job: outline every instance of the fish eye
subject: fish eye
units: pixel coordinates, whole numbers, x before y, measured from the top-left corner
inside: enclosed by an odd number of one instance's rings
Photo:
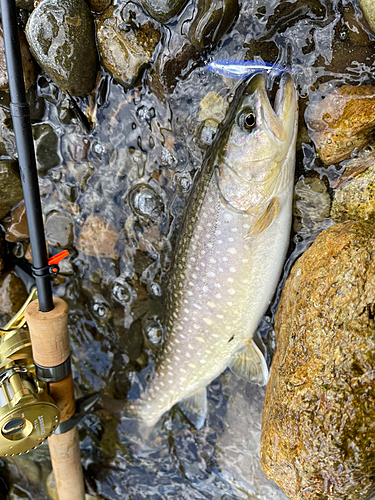
[[[244,110],[240,115],[238,120],[238,124],[240,127],[245,129],[249,131],[253,129],[256,125],[256,118],[254,113],[250,110]]]

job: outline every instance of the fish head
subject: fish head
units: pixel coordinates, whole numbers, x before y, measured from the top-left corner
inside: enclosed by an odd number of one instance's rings
[[[260,204],[269,202],[270,198],[289,185],[294,171],[294,163],[297,126],[297,98],[293,79],[289,73],[283,73],[273,107],[266,91],[267,77],[263,72],[254,76],[246,86],[240,95],[237,105],[227,124],[221,143],[217,149],[216,162],[219,186],[224,199],[237,210],[246,211]]]

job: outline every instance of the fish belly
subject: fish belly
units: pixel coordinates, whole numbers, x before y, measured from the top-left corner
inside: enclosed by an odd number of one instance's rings
[[[247,237],[253,222],[253,216],[235,211],[223,203],[216,181],[212,178],[198,217],[195,221],[192,235],[180,238],[180,244],[186,246],[186,250],[175,263],[172,293],[173,305],[171,309],[166,338],[159,365],[154,378],[139,402],[138,411],[140,418],[152,425],[176,403],[190,396],[216,378],[227,366],[232,356],[247,340],[251,339],[274,294],[282,268],[288,246],[291,220],[292,187],[278,198],[280,208],[275,220],[264,232],[254,237]]]

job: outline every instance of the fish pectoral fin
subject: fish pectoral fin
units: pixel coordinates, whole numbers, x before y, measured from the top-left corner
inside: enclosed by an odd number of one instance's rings
[[[187,398],[179,402],[179,405],[184,414],[188,419],[198,430],[202,428],[204,424],[207,414],[207,394],[206,387],[202,388]]]
[[[269,373],[265,359],[259,348],[256,345],[252,338],[250,342],[249,342],[238,351],[235,354],[229,364],[229,367],[233,373],[244,380],[261,386],[267,384]]]
[[[270,202],[265,210],[259,215],[258,215],[257,219],[246,236],[246,238],[257,236],[263,232],[272,224],[276,217],[279,210],[279,201],[275,198]]]

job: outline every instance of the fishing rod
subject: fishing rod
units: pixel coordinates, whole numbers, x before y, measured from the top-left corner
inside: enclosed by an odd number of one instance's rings
[[[11,101],[10,106],[17,148],[19,165],[31,246],[33,265],[31,274],[19,267],[18,272],[28,286],[29,298],[17,314],[0,332],[0,455],[5,456],[21,455],[40,445],[48,438],[51,458],[59,500],[84,500],[85,494],[83,472],[81,464],[77,422],[96,398],[91,396],[90,404],[86,401],[80,402],[77,413],[72,380],[68,331],[68,307],[65,301],[52,295],[51,276],[59,271],[58,263],[68,252],[62,252],[48,261],[47,253],[29,108],[26,99],[20,50],[15,0],[0,0],[6,60]]]

